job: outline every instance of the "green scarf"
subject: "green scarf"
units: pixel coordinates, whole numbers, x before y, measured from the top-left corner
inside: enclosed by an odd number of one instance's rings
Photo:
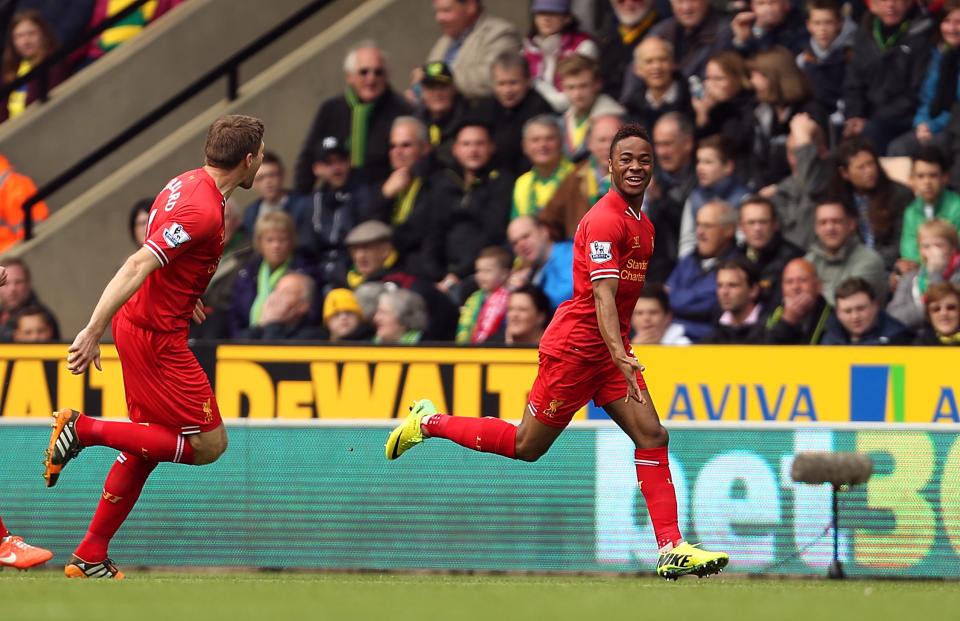
[[[404,333],[396,343],[390,343],[393,344],[418,344],[422,336],[422,331],[411,330]],[[373,340],[373,344],[383,344],[383,340],[379,336],[375,336]]]
[[[488,294],[482,290],[478,290],[469,296],[462,306],[457,328],[455,340],[456,344],[467,344],[471,342],[471,336],[476,325],[479,314]]]
[[[423,182],[420,177],[416,177],[407,190],[399,194],[396,198],[394,212],[392,218],[392,224],[397,225],[406,222],[410,215]]]
[[[904,21],[896,31],[888,38],[884,38],[883,34],[882,21],[878,18],[874,18],[873,29],[873,37],[878,47],[883,51],[887,50],[897,43],[902,36],[909,30],[910,24],[909,20]]]
[[[264,259],[260,265],[257,278],[257,288],[256,297],[250,310],[249,322],[251,326],[255,326],[259,325],[263,306],[269,294],[273,291],[281,277],[287,273],[290,262],[289,260],[279,266],[271,272],[269,265]]]
[[[351,133],[349,139],[349,145],[351,152],[351,163],[354,168],[364,167],[369,119],[373,109],[374,104],[361,102],[352,89],[348,88],[345,93],[345,98],[351,110]]]

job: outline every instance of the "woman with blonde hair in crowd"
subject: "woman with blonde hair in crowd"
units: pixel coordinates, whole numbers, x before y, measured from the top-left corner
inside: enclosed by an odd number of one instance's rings
[[[887,312],[912,330],[920,328],[927,317],[925,298],[931,286],[943,282],[960,284],[960,258],[958,232],[950,222],[942,219],[935,219],[924,222],[918,229],[917,236],[921,259],[920,267],[901,276],[892,300],[887,307]]]
[[[953,283],[940,283],[930,286],[925,297],[925,304],[926,324],[919,333],[913,344],[920,345],[960,345],[960,286]]]
[[[255,254],[251,261],[239,271],[233,285],[232,301],[229,311],[229,331],[231,338],[236,338],[245,328],[260,325],[260,317],[265,301],[283,275],[290,272],[302,272],[314,276],[306,261],[295,253],[296,243],[295,225],[291,217],[285,212],[271,212],[263,215],[256,221],[253,244]],[[323,283],[317,283],[319,288]]]
[[[26,75],[54,53],[57,48],[56,36],[51,26],[39,11],[31,9],[16,13],[11,21],[4,49],[2,65],[2,84],[6,85]],[[0,105],[0,122],[19,115],[32,103],[40,97],[40,80],[34,79],[10,93],[3,105]],[[50,68],[47,78],[47,88],[51,89],[67,77],[67,72],[62,62]]]

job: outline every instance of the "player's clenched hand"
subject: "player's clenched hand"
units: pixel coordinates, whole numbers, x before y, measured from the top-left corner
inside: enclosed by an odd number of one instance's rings
[[[628,392],[624,401],[626,402],[632,399],[642,404],[645,404],[645,399],[641,393],[637,379],[637,373],[642,372],[644,368],[635,357],[628,355],[624,355],[616,360],[617,366],[624,375],[627,382]]]
[[[201,300],[198,299],[193,312],[192,318],[195,323],[200,324],[206,319],[206,315],[204,309],[205,308]]]
[[[73,374],[78,375],[84,373],[92,362],[98,370],[102,370],[100,356],[99,342],[101,334],[97,334],[92,328],[86,327],[78,334],[73,343],[69,348],[67,357],[68,369]]]

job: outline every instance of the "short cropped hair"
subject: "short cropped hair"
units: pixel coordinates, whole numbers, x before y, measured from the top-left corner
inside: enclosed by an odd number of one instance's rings
[[[921,233],[932,235],[948,242],[955,251],[960,245],[960,238],[957,230],[951,222],[942,218],[937,218],[932,220],[924,221],[918,228],[917,232],[918,240]]]
[[[529,119],[523,124],[522,133],[522,137],[526,138],[529,131],[533,126],[537,126],[546,127],[554,131],[557,137],[560,138],[562,134],[561,127],[559,119],[555,115],[547,113],[543,113]]]
[[[391,130],[395,129],[399,126],[406,125],[412,128],[417,139],[419,141],[423,144],[427,144],[429,141],[428,131],[426,125],[419,119],[413,116],[406,115],[396,117],[392,123]]]
[[[706,137],[700,140],[697,145],[697,149],[711,149],[715,151],[722,163],[726,164],[734,159],[735,155],[735,150],[731,140],[727,136],[720,134],[715,134]]]
[[[806,6],[808,15],[813,10],[827,10],[832,12],[838,20],[842,20],[842,8],[839,0],[809,0]]]
[[[529,64],[525,56],[518,52],[512,50],[508,50],[501,53],[495,58],[491,67],[491,73],[494,68],[500,68],[505,70],[520,69],[524,77],[529,79],[531,76]]]
[[[746,277],[748,286],[751,287],[758,285],[760,280],[760,274],[755,264],[742,255],[737,255],[724,260],[718,265],[717,273],[722,270],[729,270],[740,271],[744,273]]]
[[[779,218],[776,207],[771,200],[757,194],[751,194],[744,197],[740,202],[739,207],[742,213],[742,208],[747,205],[761,205],[766,208],[773,222],[779,222]]]
[[[876,294],[873,288],[865,279],[858,277],[851,277],[840,283],[835,290],[834,294],[837,301],[851,297],[859,293],[865,293],[871,301],[876,301]]]
[[[611,143],[609,154],[611,161],[614,156],[614,151],[617,144],[623,140],[632,137],[637,137],[645,141],[652,146],[652,140],[646,130],[642,125],[635,123],[628,123],[620,127],[615,135]]]
[[[511,268],[513,259],[509,251],[500,246],[488,246],[481,250],[476,259],[486,259],[488,258],[496,260],[498,266],[502,269],[508,270]]]
[[[671,313],[669,295],[663,285],[659,283],[647,283],[642,290],[638,299],[648,299],[655,300],[660,306],[662,311],[666,313]]]
[[[594,79],[600,79],[599,66],[596,60],[580,54],[575,53],[568,56],[559,62],[557,68],[557,74],[562,78],[573,76],[584,72],[589,71]]]
[[[912,163],[915,164],[920,161],[936,165],[940,168],[941,172],[946,172],[949,167],[946,155],[942,149],[935,145],[929,144],[921,146],[914,154],[912,158]]]
[[[211,125],[208,131],[205,144],[205,160],[207,164],[216,168],[231,170],[243,162],[247,155],[258,155],[264,133],[264,125],[262,121],[254,117],[241,115],[227,115],[219,118]]]

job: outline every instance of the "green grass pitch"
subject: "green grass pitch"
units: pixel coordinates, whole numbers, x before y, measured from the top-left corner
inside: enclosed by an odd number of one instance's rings
[[[954,582],[881,581],[763,580],[727,577],[666,582],[652,577],[492,576],[422,574],[185,573],[133,572],[124,582],[67,580],[54,570],[19,573],[8,570],[0,573],[3,621],[70,619],[197,620],[208,621],[252,619],[271,621],[291,619],[418,621],[441,619],[445,621],[572,620],[580,621],[686,619],[753,621],[788,620],[820,621],[827,619],[860,620],[946,618],[960,610],[960,585]]]

